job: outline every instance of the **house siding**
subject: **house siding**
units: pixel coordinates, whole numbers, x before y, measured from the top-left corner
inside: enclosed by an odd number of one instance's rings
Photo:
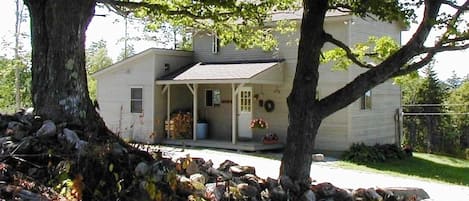
[[[142,142],[150,142],[155,139],[149,137],[151,133],[165,137],[164,122],[167,118],[167,93],[163,93],[164,86],[155,84],[155,80],[192,62],[225,62],[236,61],[282,59],[282,65],[277,70],[283,70],[283,84],[271,85],[249,84],[244,85],[253,88],[253,95],[259,96],[257,100],[253,99],[253,118],[264,118],[270,126],[267,130],[253,130],[253,140],[259,141],[268,132],[276,133],[280,138],[281,142],[285,142],[288,128],[288,109],[286,100],[291,90],[296,67],[298,46],[299,31],[284,35],[277,34],[279,45],[274,51],[264,51],[260,49],[239,50],[232,44],[219,48],[218,53],[212,53],[212,38],[207,34],[199,33],[194,36],[193,53],[173,51],[155,51],[134,61],[117,64],[121,66],[98,76],[98,100],[101,104],[102,114],[106,122],[111,129],[121,122],[120,131],[125,137]],[[360,111],[358,101],[324,119],[319,129],[315,144],[315,149],[343,151],[347,149],[353,142],[364,142],[368,144],[394,142],[394,122],[393,117],[395,110],[400,104],[400,90],[389,81],[377,86],[372,92],[373,109],[369,111]],[[198,118],[206,119],[209,123],[208,139],[231,141],[232,128],[231,121],[232,116],[232,93],[231,84],[199,84],[197,97],[198,105]],[[348,16],[329,17],[324,27],[328,33],[332,33],[333,37],[349,45],[368,40],[369,34],[378,36],[389,35],[400,41],[400,26],[365,20]],[[323,98],[344,86],[365,70],[352,66],[346,71],[332,71],[332,64],[322,64],[319,69],[320,75],[318,85],[318,92],[319,98]],[[170,85],[170,112],[185,111],[193,111],[193,96],[185,84]],[[144,114],[129,114],[130,86],[141,86],[144,90]],[[218,106],[205,107],[205,92],[209,89],[220,89],[222,103]],[[259,104],[259,100],[272,100],[275,104],[275,110],[269,113]],[[323,52],[334,47],[330,44],[326,43]],[[166,64],[170,64],[169,72],[164,70]],[[266,80],[264,75],[257,77]],[[139,133],[136,137],[136,129]]]
[[[120,135],[126,140],[152,144],[155,140],[155,136],[164,134],[164,121],[166,118],[166,94],[162,94],[162,86],[155,86],[156,77],[159,77],[176,70],[180,67],[193,62],[193,58],[192,53],[188,52],[156,49],[150,49],[140,54],[112,66],[103,73],[96,76],[97,81],[98,101],[101,107],[101,115],[109,128]],[[143,96],[143,113],[130,113],[130,88],[134,87],[142,88]],[[187,94],[180,94],[176,92],[171,96],[173,100],[183,97],[187,97]],[[170,64],[170,70],[165,72],[164,68],[164,64]],[[185,104],[182,100],[180,103]],[[178,108],[178,105],[173,106]]]
[[[372,89],[372,110],[360,110],[360,100],[358,100],[349,106],[350,126],[350,131],[348,135],[349,146],[354,143],[362,142],[368,145],[392,143],[395,143],[396,139],[396,132],[395,128],[396,124],[394,120],[395,111],[401,105],[400,98],[401,100],[400,88],[392,83],[392,79],[379,85]],[[370,20],[366,20],[359,18],[353,18],[354,23],[350,26],[351,30],[350,36],[352,41],[359,42],[364,42],[368,40],[370,35],[378,37],[387,36],[391,36],[399,45],[401,41],[400,26],[396,24],[392,24],[384,22],[378,22]],[[349,81],[351,81],[357,76],[366,70],[356,67],[349,68]]]
[[[372,106],[371,110],[361,110],[359,100],[350,106],[351,114],[351,131],[348,136],[351,143],[363,142],[368,145],[392,143],[395,143],[395,128],[396,124],[394,118],[395,113],[400,104],[400,88],[392,84],[392,81],[388,81],[372,89]]]
[[[207,62],[222,62],[231,61],[250,60],[273,59],[272,52],[262,50],[258,48],[245,50],[237,48],[234,44],[230,44],[226,46],[220,47],[218,53],[212,53],[212,36],[206,33],[202,32],[194,36],[193,41],[193,48],[194,54],[196,61]]]
[[[270,52],[263,51],[259,49],[239,50],[232,44],[220,48],[218,53],[211,53],[211,36],[205,34],[197,35],[194,39],[195,59],[206,62],[220,62],[246,60],[282,59],[284,66],[284,85],[252,85],[254,94],[260,95],[263,100],[273,100],[275,104],[275,110],[267,113],[264,108],[259,106],[258,100],[254,100],[253,109],[253,118],[264,118],[269,124],[268,131],[278,134],[281,141],[285,142],[288,124],[288,110],[286,98],[290,93],[295,72],[297,58],[299,31],[282,35],[277,34],[279,45],[274,51]],[[376,89],[388,89],[374,92],[375,109],[367,116],[356,110],[357,102],[339,111],[324,119],[319,130],[315,145],[316,149],[339,150],[346,150],[353,142],[366,141],[394,142],[394,125],[393,118],[394,110],[400,103],[398,98],[387,97],[399,94],[399,89],[386,83]],[[325,30],[335,38],[349,45],[366,41],[370,35],[380,36],[389,35],[400,42],[400,31],[398,26],[386,23],[364,20],[360,18],[350,18],[348,15],[329,19],[325,25]],[[339,89],[360,74],[364,70],[357,67],[351,67],[346,71],[332,71],[332,64],[321,64],[318,86],[318,96],[322,98]],[[230,139],[230,123],[229,118],[231,113],[230,104],[224,109],[230,113],[215,113],[216,119],[221,122],[215,123],[224,129],[217,129],[211,128],[210,131],[215,139]],[[253,135],[255,140],[260,140],[267,131],[259,130],[254,130]],[[323,51],[334,48],[329,42],[325,44]],[[227,85],[226,93],[231,94],[231,88]],[[227,118],[222,123],[223,116]],[[377,121],[368,121],[373,118]],[[382,136],[376,138],[376,134]]]
[[[153,106],[154,98],[153,94],[154,90],[153,78],[154,72],[154,55],[145,55],[140,59],[127,62],[125,66],[113,70],[97,77],[98,81],[98,101],[101,107],[101,115],[109,128],[120,135],[126,140],[144,142],[153,142],[149,137],[153,130]],[[134,87],[142,88],[143,98],[143,113],[130,113],[130,88]]]

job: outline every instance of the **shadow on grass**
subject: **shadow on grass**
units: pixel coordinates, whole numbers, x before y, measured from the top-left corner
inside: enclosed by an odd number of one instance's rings
[[[389,171],[402,174],[437,180],[455,184],[469,186],[469,167],[456,167],[435,162],[421,158],[416,157],[412,157],[404,160],[398,160],[390,161],[383,163],[372,163],[362,164],[368,167],[383,171]]]

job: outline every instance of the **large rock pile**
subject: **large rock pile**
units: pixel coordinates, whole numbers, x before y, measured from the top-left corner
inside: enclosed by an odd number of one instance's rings
[[[108,131],[90,131],[65,123],[58,123],[21,113],[13,115],[0,115],[0,199],[13,200],[155,200],[160,201],[181,200],[200,201],[204,200],[217,201],[225,200],[274,201],[282,201],[291,200],[288,191],[283,190],[289,181],[285,179],[261,178],[257,176],[255,168],[250,166],[242,166],[234,162],[227,160],[217,167],[210,161],[188,156],[181,158],[164,158],[162,152],[147,153],[129,145]],[[421,200],[429,197],[418,193],[411,193],[397,189],[341,189],[329,183],[314,184],[303,196],[303,200],[346,201],[360,200],[367,201]]]

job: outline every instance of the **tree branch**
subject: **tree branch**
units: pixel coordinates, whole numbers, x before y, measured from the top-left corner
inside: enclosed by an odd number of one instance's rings
[[[460,6],[451,1],[444,1],[441,3],[449,6],[455,9],[462,10],[469,10],[469,6],[467,4],[468,1],[466,1],[466,3],[464,5]]]
[[[374,66],[373,65],[364,63],[358,60],[358,59],[356,56],[348,46],[341,41],[340,41],[336,39],[330,34],[326,33],[325,36],[325,40],[337,46],[345,51],[348,58],[354,63],[360,67],[364,68],[368,68],[368,69],[376,67]]]
[[[320,114],[322,119],[345,107],[358,99],[367,91],[393,77],[397,76],[398,72],[403,72],[402,66],[404,66],[416,56],[420,55],[424,48],[424,44],[430,33],[438,16],[441,5],[441,1],[425,1],[425,10],[423,19],[412,38],[395,53],[373,68],[359,75],[352,81],[345,86],[324,98],[319,101]],[[420,63],[409,67],[413,68],[421,67],[425,60]],[[428,58],[433,57],[429,52]]]
[[[144,2],[132,2],[128,1],[108,0],[97,0],[97,2],[110,6],[119,14],[124,15],[128,14],[128,12],[133,11],[137,9],[144,8],[148,9],[154,13],[160,13],[168,15],[180,15],[190,17],[194,19],[211,19],[223,17],[228,17],[232,16],[235,12],[228,12],[216,13],[208,12],[205,14],[197,14],[190,12],[189,8],[176,9],[172,9],[168,6],[160,4],[156,4]]]
[[[429,63],[433,60],[434,53],[429,53],[422,59],[418,62],[416,62],[401,68],[401,69],[392,75],[391,77],[395,77],[405,75],[412,72],[417,70],[421,68]]]

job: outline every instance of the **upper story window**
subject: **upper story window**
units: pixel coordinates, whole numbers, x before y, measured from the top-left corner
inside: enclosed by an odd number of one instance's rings
[[[133,113],[142,113],[143,111],[143,91],[142,87],[134,87],[136,88],[131,88],[130,107],[130,112]]]
[[[212,37],[212,52],[213,54],[217,54],[219,51],[220,41],[216,34],[213,34]]]
[[[367,91],[360,99],[360,109],[363,110],[371,110],[372,106],[372,94],[371,90]]]
[[[217,90],[206,90],[205,93],[205,106],[209,107],[212,106],[219,106],[221,103],[221,94],[220,90],[216,89]]]

